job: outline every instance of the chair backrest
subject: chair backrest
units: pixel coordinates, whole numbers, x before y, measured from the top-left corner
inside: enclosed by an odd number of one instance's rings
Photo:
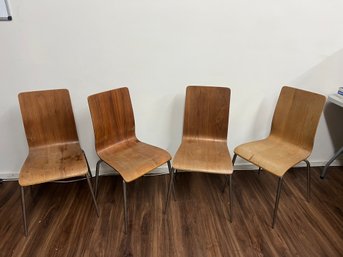
[[[73,142],[78,142],[78,137],[69,93],[67,89],[59,89],[55,90],[51,90],[27,92],[23,92],[18,95],[21,112],[27,140],[30,149],[31,148],[45,146],[62,143]]]
[[[230,89],[223,87],[195,86],[188,86],[186,90],[186,95],[183,130],[183,138],[211,140],[227,140],[229,114],[230,98]]]
[[[274,113],[271,130],[271,135],[279,137],[288,142],[301,147],[307,150],[312,151],[316,131],[323,108],[326,100],[325,96],[307,91],[286,86],[284,86],[281,91]]]
[[[132,139],[136,139],[135,132],[135,124],[133,111],[128,88],[124,87],[92,95],[88,97],[88,102],[92,119],[93,126],[95,137],[95,143],[97,152],[102,150],[117,143],[123,142]]]

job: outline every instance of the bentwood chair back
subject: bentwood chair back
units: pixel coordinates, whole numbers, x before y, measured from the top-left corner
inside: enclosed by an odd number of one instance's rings
[[[127,88],[113,90],[99,93],[88,98],[93,124],[95,139],[96,152],[100,152],[114,145],[129,141],[137,141],[135,133],[135,124],[134,115],[131,103],[129,92]]]
[[[230,88],[218,87],[194,86],[188,86],[186,92],[184,119],[183,130],[183,139],[206,140],[217,141],[215,140],[227,141],[228,124],[230,100]]]
[[[87,179],[88,184],[98,215],[98,210],[90,181],[91,174],[85,154],[80,147],[69,93],[67,89],[58,89],[56,90],[51,90],[28,92],[20,93],[18,97],[26,136],[29,148],[29,153],[21,169],[19,177],[19,183],[21,187],[21,192],[23,216],[25,235],[28,234],[25,205],[24,187],[59,180],[63,180],[81,176]]]
[[[29,147],[29,151],[37,147],[46,146],[62,143],[74,143],[79,141],[76,129],[69,93],[67,90],[49,90],[47,91],[37,91],[20,93],[19,96],[20,107],[27,140]]]
[[[308,155],[312,152],[316,131],[325,101],[325,97],[321,95],[303,90],[284,86],[282,90],[275,109],[271,129],[271,135],[277,137],[282,138],[282,140],[298,146],[308,151]]]
[[[233,160],[235,161],[237,155],[259,167],[259,170],[264,170],[273,174],[279,177],[278,186],[273,217],[272,226],[274,228],[282,184],[284,174],[295,165],[303,161],[307,164],[307,199],[309,202],[310,196],[310,164],[307,159],[311,154],[314,142],[316,131],[326,98],[319,94],[291,87],[286,86],[281,89],[278,101],[276,105],[272,122],[270,135],[264,139],[243,144],[236,147],[234,151],[235,153]]]

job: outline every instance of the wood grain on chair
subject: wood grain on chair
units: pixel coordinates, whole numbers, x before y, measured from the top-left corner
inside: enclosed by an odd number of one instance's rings
[[[25,234],[28,235],[26,217],[24,191],[23,187],[59,180],[82,176],[86,178],[98,216],[99,214],[89,177],[90,172],[85,155],[80,146],[77,133],[69,92],[65,89],[27,92],[20,93],[18,97],[25,131],[29,149],[28,155],[21,169],[19,177],[19,183],[21,187],[23,213]]]
[[[237,155],[271,173],[280,177],[284,175],[288,170],[296,164],[308,158],[312,151],[316,131],[326,98],[321,95],[303,90],[286,86],[282,88],[275,110],[272,122],[270,135],[265,139],[244,144],[236,147],[234,151]]]
[[[231,174],[233,171],[232,163],[227,144],[227,137],[230,101],[230,89],[222,87],[188,86],[186,92],[185,111],[184,116],[183,133],[181,145],[177,151],[173,160],[173,168],[182,171],[191,171],[224,174]]]
[[[128,229],[128,216],[126,183],[130,182],[139,178],[156,168],[167,162],[171,178],[172,176],[170,165],[171,155],[166,151],[159,148],[139,141],[135,134],[135,121],[128,88],[120,88],[96,94],[88,97],[88,101],[92,119],[95,137],[95,143],[96,151],[100,159],[97,163],[96,168],[96,180],[95,193],[97,194],[99,171],[100,162],[104,162],[120,174],[123,180],[124,216],[125,224],[124,222],[125,234]]]
[[[135,125],[134,116],[129,93],[128,88],[121,88],[96,94],[88,97],[88,101],[93,123],[96,151],[100,159],[106,163],[119,173],[126,182],[130,182],[140,177],[170,160],[172,156],[166,151],[159,148],[139,141],[135,134]]]
[[[27,140],[29,148],[29,154],[22,167],[19,179],[19,184],[23,186],[31,185],[78,176],[86,175],[88,170],[86,161],[79,143],[69,93],[65,88],[60,90],[54,90],[27,92],[19,93],[19,101]]]
[[[24,163],[21,169],[19,179],[19,184],[22,186],[28,186],[38,184],[80,176],[85,176],[88,171],[86,160],[84,155],[78,143],[68,143],[51,146],[41,147],[33,149],[30,149],[29,154]]]
[[[227,139],[229,115],[230,98],[231,92],[229,88],[221,87],[197,86],[188,86],[186,90],[186,94],[183,129],[182,142],[174,157],[172,168],[178,171],[193,172],[201,172],[217,174],[223,174],[228,175],[229,186],[230,207],[229,220],[232,221],[232,180],[233,166],[227,144]],[[166,202],[166,210],[168,205],[171,190],[173,186],[173,179],[170,179],[169,191]]]
[[[282,88],[275,110],[271,127],[270,135],[265,139],[247,143],[237,146],[234,150],[234,160],[237,155],[257,166],[262,169],[279,177],[279,179],[273,216],[272,227],[274,228],[276,219],[280,195],[284,174],[293,166],[303,161],[306,163],[308,176],[307,189],[307,199],[309,202],[310,196],[310,164],[307,159],[310,155],[312,151],[316,131],[319,121],[326,99],[324,96],[318,94],[295,88],[286,86]]]

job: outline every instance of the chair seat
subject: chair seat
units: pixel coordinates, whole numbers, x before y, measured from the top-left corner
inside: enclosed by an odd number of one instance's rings
[[[232,161],[229,153],[228,148],[226,141],[222,141],[190,139],[184,139],[175,156],[173,160],[173,167],[178,170],[185,171],[190,171],[210,173],[223,174],[232,174],[233,170]]]
[[[234,152],[238,155],[244,159],[265,170],[277,176],[281,177],[292,167],[298,163],[306,159],[310,155],[310,151],[304,149],[300,147],[284,141],[280,138],[274,136],[270,136],[267,138],[262,140],[251,142],[244,144],[240,145],[235,148]]]
[[[130,182],[140,177],[170,160],[171,158],[170,154],[166,151],[157,147],[147,144],[141,142],[136,140],[128,140],[116,144],[103,150],[98,152],[100,159],[104,161],[118,172],[126,182]]]
[[[82,150],[80,147],[79,143],[68,143],[66,144],[61,144],[44,147],[38,147],[30,149],[29,154],[24,163],[20,172],[19,183],[22,186],[28,186],[48,182],[80,176],[84,176],[88,172],[87,163]]]

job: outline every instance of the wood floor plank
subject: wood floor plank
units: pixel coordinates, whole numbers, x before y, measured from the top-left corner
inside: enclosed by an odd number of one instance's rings
[[[31,194],[29,188],[25,190],[30,235],[25,237],[23,231],[19,188],[16,182],[5,182],[0,185],[0,257],[48,256],[59,257],[79,256],[94,257],[122,256],[127,257],[177,257],[240,256],[244,257],[267,256],[319,256],[343,256],[343,167],[331,167],[325,180],[319,178],[320,168],[312,168],[312,194],[310,204],[306,200],[306,168],[297,168],[290,171],[285,175],[280,201],[277,221],[274,229],[271,228],[272,216],[277,185],[277,178],[262,171],[260,175],[253,171],[236,171],[233,176],[233,223],[229,222],[229,202],[228,187],[222,194],[221,190],[225,180],[224,176],[193,173],[181,173],[176,176],[175,184],[176,200],[171,199],[167,214],[163,214],[169,176],[146,177],[128,184],[128,201],[129,221],[128,234],[124,233],[122,181],[118,176],[101,177],[99,181],[99,193],[97,199],[101,216],[97,218],[87,185],[85,181],[69,184],[46,184],[33,187]]]

